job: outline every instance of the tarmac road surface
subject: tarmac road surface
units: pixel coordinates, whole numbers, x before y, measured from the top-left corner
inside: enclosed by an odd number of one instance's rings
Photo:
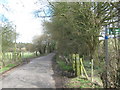
[[[55,54],[56,53],[51,53],[46,56],[39,57],[32,60],[27,64],[25,64],[16,68],[13,70],[9,72],[7,76],[3,77],[2,78],[0,81],[0,88],[55,88],[55,82],[52,75],[54,74],[53,70],[52,69],[52,59]]]

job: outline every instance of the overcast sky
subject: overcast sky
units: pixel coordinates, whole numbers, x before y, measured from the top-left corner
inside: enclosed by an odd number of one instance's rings
[[[36,3],[37,0],[0,0],[0,4],[1,3],[7,6],[8,8],[9,6],[9,12],[2,8],[2,5],[0,8],[0,13],[3,13],[5,16],[6,17],[16,25],[16,31],[20,34],[18,40],[17,38],[17,42],[31,42],[33,37],[36,35],[41,35],[43,31],[42,23],[43,19],[37,18],[35,18],[33,13],[34,11],[39,9],[40,8],[44,9],[42,8],[45,7],[46,3],[45,4],[45,0],[41,1],[43,0],[39,0],[42,2],[37,4]]]

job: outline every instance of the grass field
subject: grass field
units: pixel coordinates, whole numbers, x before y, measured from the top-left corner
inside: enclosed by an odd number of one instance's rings
[[[35,54],[31,52],[23,52],[21,53],[17,53],[16,56],[18,57],[25,58],[29,58],[35,56]],[[7,59],[13,59],[15,55],[15,54],[11,52],[8,52],[4,54],[3,55],[2,57],[0,54],[0,58]],[[20,55],[21,55],[21,56],[20,57]]]
[[[1,69],[0,67],[0,73],[4,72],[15,66],[19,64],[18,61],[19,63],[21,59],[28,58],[32,58],[37,56],[33,53],[29,52],[24,52],[20,54],[22,55],[19,54],[15,56],[15,54],[14,56],[12,52],[8,52],[6,53],[0,58],[2,61],[3,59],[6,65],[3,67],[2,68],[2,63],[0,60],[0,65]],[[17,60],[17,63],[11,63],[14,62],[14,58],[18,59]]]
[[[23,52],[22,58],[30,58],[35,57],[35,54],[30,52],[25,52],[24,54]]]

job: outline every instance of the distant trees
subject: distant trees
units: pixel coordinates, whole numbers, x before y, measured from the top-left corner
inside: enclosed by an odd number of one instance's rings
[[[53,40],[50,38],[52,37],[47,34],[44,34],[40,36],[35,36],[33,39],[33,43],[35,51],[38,51],[40,53],[38,54],[43,54],[52,52],[54,49],[55,44]]]
[[[33,43],[26,43],[25,45],[26,51],[33,52],[35,52],[35,49]]]
[[[21,42],[17,43],[17,51],[26,52],[34,52],[35,51],[33,43],[26,43]]]

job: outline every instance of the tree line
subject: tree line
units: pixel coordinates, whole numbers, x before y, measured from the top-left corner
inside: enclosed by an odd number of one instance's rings
[[[120,69],[119,64],[120,66],[119,45],[119,38],[109,39],[109,50],[110,48],[109,55],[109,74],[107,80],[106,77],[105,71],[106,69],[105,64],[101,66],[101,62],[105,63],[105,40],[99,38],[104,36],[100,35],[100,34],[106,27],[110,28],[111,27],[115,27],[119,28],[118,23],[119,23],[118,14],[119,13],[118,6],[119,2],[114,3],[102,2],[79,2],[73,3],[65,2],[53,3],[49,2],[51,9],[52,7],[53,12],[49,21],[45,21],[44,23],[45,27],[45,33],[50,35],[52,39],[53,40],[54,40],[56,44],[57,50],[59,56],[64,57],[62,58],[67,64],[65,65],[72,65],[73,61],[72,63],[70,59],[69,61],[69,56],[73,54],[79,54],[80,58],[83,58],[83,56],[85,60],[89,60],[94,59],[95,64],[98,65],[99,68],[103,68],[103,72],[100,74],[102,78],[101,78],[105,87],[120,87],[120,80],[119,76],[120,72],[119,71]],[[115,68],[115,64],[116,66],[118,68]],[[110,85],[106,84],[106,80],[108,84]]]

